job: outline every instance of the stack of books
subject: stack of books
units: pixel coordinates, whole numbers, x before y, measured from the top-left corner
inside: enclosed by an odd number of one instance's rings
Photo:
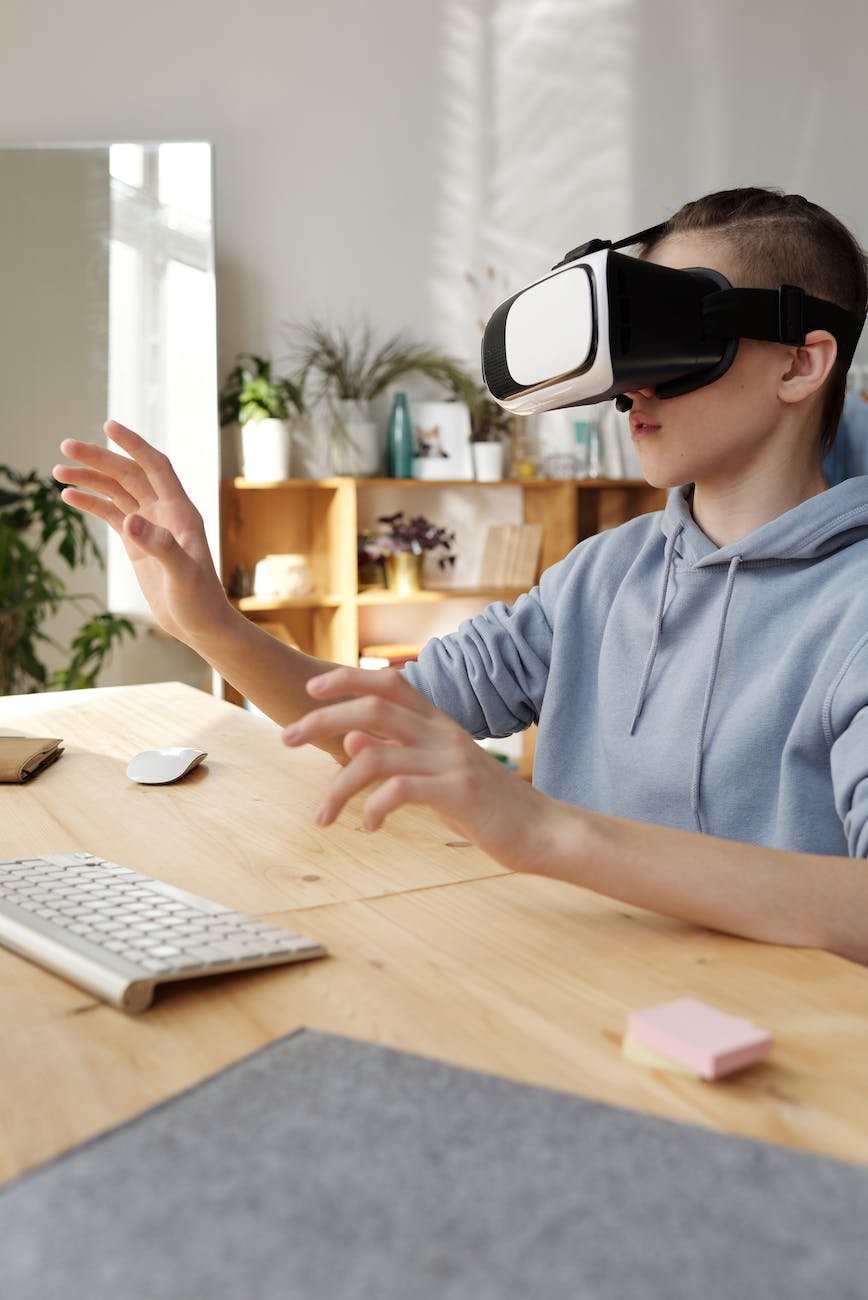
[[[537,579],[541,552],[543,528],[542,524],[506,524],[488,526],[480,568],[479,585],[484,588],[518,588],[524,590],[532,586]]]

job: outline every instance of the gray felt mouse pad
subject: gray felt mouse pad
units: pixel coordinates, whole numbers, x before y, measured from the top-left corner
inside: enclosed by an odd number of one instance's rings
[[[324,1034],[303,1031],[273,1044],[179,1097],[42,1167],[0,1190],[0,1292],[5,1300],[382,1300],[650,1300],[775,1298],[848,1300],[868,1296],[868,1170],[733,1138]]]

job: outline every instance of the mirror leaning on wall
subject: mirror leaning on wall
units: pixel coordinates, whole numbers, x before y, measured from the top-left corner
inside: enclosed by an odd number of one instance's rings
[[[211,145],[203,142],[119,142],[81,145],[26,145],[0,148],[0,184],[5,199],[0,214],[0,274],[4,288],[4,309],[0,316],[0,461],[19,471],[49,475],[64,436],[95,440],[108,414],[137,429],[168,454],[203,515],[213,554],[218,557],[219,445]],[[118,539],[98,523],[93,530],[107,563],[104,571],[93,558],[62,575],[69,592],[93,594],[88,613],[99,607],[132,617],[140,634],[117,647],[99,685],[172,679],[210,686],[210,672],[192,652],[156,632]],[[44,630],[66,647],[85,615],[66,601]],[[49,671],[62,666],[63,654],[46,649]]]

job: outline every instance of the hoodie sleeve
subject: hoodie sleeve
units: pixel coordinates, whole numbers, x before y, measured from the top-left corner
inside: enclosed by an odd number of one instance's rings
[[[475,738],[503,737],[525,729],[538,719],[551,659],[552,625],[546,596],[558,587],[557,572],[566,561],[562,561],[544,574],[538,587],[519,597],[511,608],[500,602],[492,603],[482,613],[462,623],[454,634],[428,641],[416,662],[406,665],[405,678],[439,708],[452,717]]]
[[[827,714],[831,747],[830,756],[835,805],[842,822],[850,856],[868,858],[868,635],[854,648],[830,693]]]

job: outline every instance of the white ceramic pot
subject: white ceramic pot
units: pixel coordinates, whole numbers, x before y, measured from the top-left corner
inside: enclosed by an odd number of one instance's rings
[[[272,482],[290,478],[291,432],[288,420],[268,419],[262,421],[249,421],[241,426],[241,452],[242,474],[245,479],[258,482]]]
[[[475,442],[471,444],[471,448],[475,477],[477,481],[500,481],[503,477],[504,448],[501,440],[491,442]]]
[[[382,451],[379,425],[372,415],[368,402],[349,400],[337,400],[334,404],[335,415],[332,431],[331,466],[333,474],[357,477],[367,477],[379,474],[382,468]]]
[[[301,598],[309,594],[313,588],[313,575],[307,558],[304,554],[292,553],[290,554],[269,554],[258,561],[254,570],[253,593],[257,596],[286,599]]]

